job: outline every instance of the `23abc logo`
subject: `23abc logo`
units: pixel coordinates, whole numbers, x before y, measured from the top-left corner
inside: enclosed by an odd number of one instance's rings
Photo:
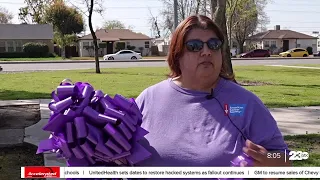
[[[305,160],[309,158],[309,154],[308,152],[298,151],[290,151],[288,157],[289,155],[289,160]]]

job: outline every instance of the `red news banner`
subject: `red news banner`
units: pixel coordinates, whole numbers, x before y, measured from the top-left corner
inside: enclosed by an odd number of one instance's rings
[[[27,167],[23,167],[23,168],[21,176],[25,176],[20,178],[60,178],[60,167],[53,167],[35,166],[31,166]]]
[[[27,167],[21,167],[21,178],[43,179],[46,178],[315,178],[320,179],[320,167],[244,167],[58,167],[31,166]]]

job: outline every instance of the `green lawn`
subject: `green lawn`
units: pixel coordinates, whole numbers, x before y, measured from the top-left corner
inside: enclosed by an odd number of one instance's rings
[[[297,64],[293,66],[300,66],[313,67],[320,67],[320,64]]]
[[[118,93],[128,97],[137,97],[141,91],[147,87],[160,81],[166,79],[167,68],[149,68],[132,68],[110,69],[102,69],[102,74],[95,74],[93,70],[83,70],[40,72],[16,73],[4,73],[0,74],[0,99],[4,100],[13,99],[25,99],[50,98],[50,94],[64,78],[69,78],[75,81],[87,81],[93,85],[95,89],[100,89],[111,95]],[[308,106],[309,105],[320,105],[320,72],[319,70],[274,67],[256,66],[236,66],[235,71],[238,81],[257,81],[271,84],[267,85],[259,86],[243,86],[258,95],[268,107]]]
[[[308,152],[309,154],[309,158],[305,160],[299,160],[293,161],[293,166],[298,167],[319,167],[320,165],[320,134],[308,134],[310,135],[305,135],[285,136],[284,138],[289,147],[290,150]],[[281,179],[284,180],[307,180],[310,178],[300,178],[294,179],[296,178],[291,179],[287,178],[289,179]]]

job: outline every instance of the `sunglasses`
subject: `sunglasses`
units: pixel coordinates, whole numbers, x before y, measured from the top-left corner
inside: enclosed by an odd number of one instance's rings
[[[197,52],[203,49],[204,45],[204,44],[208,44],[207,45],[210,50],[217,50],[221,48],[223,43],[220,39],[216,38],[211,38],[206,42],[200,41],[202,40],[194,39],[190,40],[185,43],[186,45],[187,50],[194,52]]]

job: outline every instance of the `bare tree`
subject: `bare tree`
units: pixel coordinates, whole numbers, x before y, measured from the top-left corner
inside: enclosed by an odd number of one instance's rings
[[[93,39],[94,49],[95,66],[96,73],[101,73],[100,69],[99,58],[99,51],[98,53],[99,48],[95,31],[92,24],[92,16],[94,12],[99,13],[101,16],[103,12],[103,0],[82,0],[82,4],[85,4],[86,10],[87,11],[80,10],[82,9],[72,3],[73,1],[69,0],[71,1],[67,1],[75,7],[79,9],[88,19],[88,23],[90,31],[91,34]]]
[[[149,24],[151,24],[151,30],[152,34],[156,34],[155,35],[151,35],[157,38],[160,38],[161,36],[160,28],[159,27],[158,18],[154,16],[150,8],[148,8],[149,10],[150,16],[148,22],[149,20]]]
[[[228,67],[227,72],[227,73],[231,74],[233,73],[233,69],[231,61],[230,51],[230,47],[229,47],[227,31],[226,20],[226,0],[211,0],[211,2],[212,18],[215,22],[221,29],[224,36],[225,41],[222,49],[224,60]]]
[[[205,15],[210,13],[209,2],[210,4],[209,0],[178,0],[178,22],[180,22],[184,19],[191,15],[200,14]],[[166,35],[171,34],[174,29],[173,22],[174,18],[173,9],[173,1],[171,0],[162,0],[164,7],[161,11],[161,17],[162,15],[164,21],[160,22],[160,27],[163,29],[164,33],[165,31],[164,36],[168,36]]]
[[[96,68],[96,73],[101,73],[100,70],[99,59],[98,50],[99,48],[97,42],[97,37],[93,28],[92,23],[92,18],[94,5],[94,3],[95,5],[94,0],[90,0],[90,2],[90,3],[88,2],[89,0],[85,0],[87,1],[87,6],[89,9],[89,18],[88,16],[89,23],[89,27],[92,37],[93,37],[94,49],[95,62]]]
[[[11,21],[13,18],[13,16],[11,12],[9,12],[6,8],[0,7],[0,24],[7,24],[11,23]]]

